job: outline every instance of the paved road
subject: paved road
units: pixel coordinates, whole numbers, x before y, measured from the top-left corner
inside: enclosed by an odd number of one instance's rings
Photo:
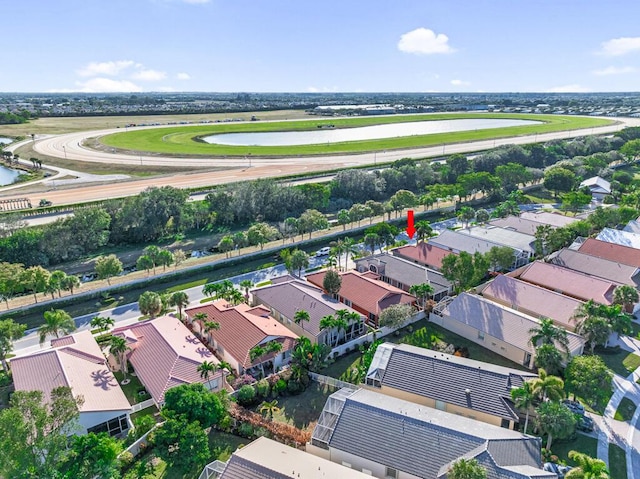
[[[263,158],[255,157],[236,159],[204,158],[184,158],[132,155],[92,150],[81,146],[84,139],[123,131],[115,129],[61,135],[35,141],[34,150],[47,155],[72,160],[118,164],[174,165],[177,161],[186,166],[215,167],[225,166],[225,171],[183,173],[168,176],[111,183],[100,187],[92,186],[47,192],[47,198],[57,205],[135,195],[152,186],[171,186],[181,188],[208,186],[255,179],[330,170],[397,160],[408,157],[434,157],[451,154],[485,150],[508,144],[521,144],[600,133],[610,133],[628,126],[640,126],[640,119],[630,118],[616,118],[620,123],[612,126],[579,130],[473,142],[407,150],[389,151],[362,154],[296,158]],[[0,191],[0,197],[7,198],[21,196],[18,191],[6,194]],[[31,202],[38,200],[34,195]]]

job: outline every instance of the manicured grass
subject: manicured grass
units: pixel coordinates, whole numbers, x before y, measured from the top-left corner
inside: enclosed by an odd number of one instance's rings
[[[596,438],[582,434],[576,434],[575,439],[557,439],[553,441],[551,449],[553,453],[558,456],[559,460],[569,465],[575,465],[568,457],[569,451],[574,450],[584,453],[592,457],[597,457],[597,447],[598,441]],[[543,441],[543,446],[545,446],[547,442]]]
[[[214,429],[213,428],[209,434],[209,446],[211,454],[209,462],[216,460],[227,461],[233,452],[241,446],[248,444],[250,440],[231,434],[220,432]]]
[[[550,204],[555,203],[560,201],[552,195],[554,194],[543,188],[540,188],[530,193],[525,194],[525,197],[529,199],[533,203],[545,203]]]
[[[130,414],[131,420],[133,421],[139,417],[149,415],[154,415],[158,412],[158,408],[155,406],[151,406],[149,407],[141,410]]]
[[[632,372],[640,366],[640,356],[620,348],[608,348],[604,349],[596,349],[596,353],[600,356],[605,364],[615,373],[624,377],[628,376]]]
[[[323,119],[317,118],[292,122],[248,123],[228,123],[180,127],[147,129],[113,134],[100,138],[101,142],[110,147],[128,150],[156,152],[166,154],[181,154],[227,156],[263,155],[286,156],[343,153],[409,148],[464,142],[485,139],[511,137],[530,134],[586,128],[611,124],[610,120],[590,118],[552,115],[501,114],[489,113],[453,113],[447,114],[413,115],[400,115],[377,117],[361,117],[342,119]],[[318,125],[333,125],[337,128],[347,128],[393,123],[478,118],[535,120],[544,123],[533,125],[414,136],[315,145],[275,146],[271,147],[212,145],[194,139],[218,133],[281,131],[300,131],[317,130]]]
[[[298,395],[279,397],[277,399],[280,411],[274,414],[273,420],[289,424],[304,430],[312,430],[315,425],[328,397],[336,390],[334,388],[312,381],[304,392]]]
[[[138,394],[138,392],[145,389],[139,379],[135,376],[128,374],[127,377],[131,381],[125,385],[122,384],[123,376],[119,370],[113,373],[127,398],[132,405],[139,403],[148,399],[151,397],[148,392],[144,395]]]
[[[627,479],[626,454],[624,450],[617,445],[610,443],[609,446],[609,467],[610,475],[611,479]]]
[[[622,400],[615,414],[614,419],[622,421],[630,421],[634,414],[637,407],[635,403],[628,398],[624,397]]]

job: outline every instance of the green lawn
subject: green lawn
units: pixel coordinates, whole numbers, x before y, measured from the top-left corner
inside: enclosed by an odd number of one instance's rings
[[[606,349],[596,348],[596,352],[613,372],[624,377],[626,377],[632,372],[640,366],[640,356],[620,348],[604,348]]]
[[[622,421],[630,421],[632,418],[637,407],[635,403],[628,398],[624,397],[621,402],[615,414],[614,419]]]
[[[280,411],[274,414],[274,420],[292,425],[300,429],[304,430],[308,429],[312,430],[325,404],[326,399],[336,390],[328,386],[312,381],[304,392],[298,395],[281,397],[277,399]]]
[[[146,391],[144,387],[138,378],[128,373],[127,378],[131,381],[125,385],[122,384],[123,376],[119,370],[113,373],[127,398],[132,405],[145,401],[151,397]],[[145,390],[145,395],[139,394],[139,391]]]
[[[618,446],[610,443],[609,446],[609,463],[610,475],[611,479],[627,479],[626,454],[624,450]]]
[[[578,433],[573,440],[565,439],[558,439],[553,441],[551,449],[554,455],[557,455],[560,461],[570,465],[575,465],[568,457],[569,451],[574,450],[584,453],[592,457],[597,457],[597,439],[593,437]],[[543,446],[546,444],[543,441]]]
[[[130,414],[130,415],[132,422],[139,417],[149,415],[155,415],[159,411],[157,407],[155,405]]]
[[[168,154],[182,154],[227,156],[266,155],[284,156],[326,154],[412,148],[433,145],[441,145],[492,138],[501,138],[591,127],[611,124],[611,120],[555,115],[538,115],[491,113],[443,113],[424,115],[399,115],[380,117],[361,117],[342,119],[330,119],[316,118],[297,121],[281,122],[227,123],[181,127],[156,128],[117,133],[103,137],[99,140],[105,145],[126,150],[154,152]],[[273,131],[300,131],[317,130],[318,125],[332,125],[337,128],[347,128],[392,123],[467,118],[492,118],[534,120],[542,123],[531,125],[413,136],[324,144],[318,145],[274,146],[268,147],[215,145],[193,140],[216,133],[258,132]]]

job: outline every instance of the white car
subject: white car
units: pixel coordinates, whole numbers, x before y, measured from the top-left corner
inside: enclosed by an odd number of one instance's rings
[[[330,251],[330,247],[324,247],[322,248],[316,252],[315,256],[318,257],[326,256],[329,255]]]

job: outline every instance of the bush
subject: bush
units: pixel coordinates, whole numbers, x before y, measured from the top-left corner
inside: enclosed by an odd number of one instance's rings
[[[275,392],[279,395],[281,395],[287,388],[287,383],[284,379],[281,378],[275,383],[274,388]]]
[[[11,376],[5,371],[0,371],[0,387],[9,386],[12,382]]]
[[[132,453],[128,451],[124,451],[119,457],[120,464],[121,468],[122,469],[126,470],[126,469],[130,468],[134,461],[134,457]]]
[[[288,392],[294,395],[300,393],[304,390],[304,386],[298,381],[293,379],[290,379],[287,383],[287,388]]]
[[[241,423],[239,427],[238,428],[238,435],[250,439],[252,439],[254,434],[254,428],[251,424],[247,423]]]
[[[246,385],[250,385],[256,383],[255,379],[251,376],[247,374],[243,374],[245,375],[238,376],[231,384],[232,387],[236,390],[240,389],[241,388]]]
[[[256,390],[253,386],[249,385],[243,385],[238,391],[236,397],[239,404],[244,405],[250,405],[255,402],[256,398]]]
[[[261,379],[261,380],[257,382],[255,386],[257,395],[261,398],[266,398],[270,395],[271,386],[267,380],[265,379]]]
[[[232,427],[233,422],[231,416],[227,415],[219,421],[217,425],[218,429],[226,432],[230,432]]]

